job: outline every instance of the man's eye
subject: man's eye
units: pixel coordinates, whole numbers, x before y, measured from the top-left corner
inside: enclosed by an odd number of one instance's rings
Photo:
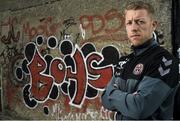
[[[133,23],[131,22],[127,22],[126,25],[131,25]]]
[[[144,24],[146,22],[142,21],[138,21],[138,24]]]

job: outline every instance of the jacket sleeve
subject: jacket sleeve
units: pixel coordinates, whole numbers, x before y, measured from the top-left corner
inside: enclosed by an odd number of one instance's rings
[[[133,118],[134,119],[142,119],[146,118],[156,111],[158,107],[159,107],[169,94],[171,92],[171,88],[165,83],[161,80],[156,78],[147,77],[146,75],[140,83],[136,92],[132,94],[126,92],[122,92],[121,90],[116,89],[112,90],[109,94],[109,98],[107,100],[109,101],[109,105],[111,105],[111,107],[115,107],[115,109],[122,113],[122,115]]]
[[[115,76],[114,78],[113,76],[110,82],[109,82],[107,86],[105,91],[103,93],[101,98],[102,104],[106,109],[111,110],[115,110],[115,109],[114,105],[113,107],[109,99],[109,95],[112,90],[116,90],[115,89],[113,85]]]

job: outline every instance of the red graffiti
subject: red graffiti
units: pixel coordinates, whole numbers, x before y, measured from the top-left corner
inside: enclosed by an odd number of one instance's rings
[[[81,107],[86,97],[87,86],[89,85],[93,87],[98,90],[104,89],[108,82],[112,77],[113,73],[112,65],[108,65],[103,67],[94,67],[90,64],[95,63],[98,65],[102,60],[103,62],[103,57],[99,54],[97,52],[91,53],[86,57],[84,57],[82,51],[78,48],[80,47],[75,47],[75,51],[74,52],[71,56],[74,61],[75,68],[74,72],[70,66],[66,66],[65,62],[60,58],[56,58],[52,60],[49,67],[50,72],[49,75],[44,74],[45,68],[46,70],[46,65],[45,61],[40,55],[36,47],[36,50],[34,54],[34,58],[33,59],[28,66],[31,74],[30,73],[31,79],[31,84],[32,82],[31,91],[32,95],[36,100],[41,101],[48,99],[48,95],[50,95],[51,88],[52,88],[54,84],[56,85],[60,85],[64,83],[65,81],[69,83],[70,86],[73,81],[75,82],[75,89],[72,97],[69,97],[70,101],[69,104],[73,105],[77,107]]]
[[[83,29],[87,30],[89,29],[92,33],[93,35],[97,34],[101,32],[105,32],[105,34],[109,34],[117,32],[121,30],[124,24],[124,18],[121,13],[117,12],[119,11],[115,9],[112,9],[108,11],[103,15],[84,15],[80,16],[80,24],[82,24]],[[113,21],[118,23],[116,23],[116,26],[110,26],[109,23]],[[97,27],[97,23],[98,21],[98,25]]]
[[[45,62],[41,57],[37,51],[35,51],[34,58],[30,64],[28,66],[30,70],[31,74],[31,79],[32,83],[31,88],[32,97],[33,97],[38,100],[41,101],[43,101],[48,98],[47,97],[49,93],[52,86],[53,80],[52,76],[46,75],[42,73],[46,67],[46,63]]]
[[[4,43],[4,44],[11,44],[11,42],[13,41],[13,42],[18,42],[20,37],[20,31],[17,32],[15,36],[14,28],[13,25],[10,25],[9,28],[11,29],[9,30],[8,35],[6,36],[6,35],[4,35],[1,38],[2,43]],[[11,40],[13,40],[11,41]]]
[[[23,31],[26,33],[24,34],[28,34],[30,40],[34,37],[38,35],[38,34],[41,35],[48,36],[55,35],[61,24],[61,22],[53,23],[52,21],[52,17],[49,17],[45,19],[46,18],[44,18],[40,20],[40,24],[36,26],[29,25],[31,24],[28,22],[24,23],[23,26]]]
[[[65,78],[66,74],[66,69],[65,64],[62,59],[58,58],[57,58],[53,60],[51,66],[51,72],[52,76],[55,78],[55,82],[58,84],[61,84]]]
[[[3,35],[0,39],[2,43],[7,44],[11,44],[11,42],[18,42],[20,37],[20,30],[19,32],[18,30],[16,34],[14,30],[14,25],[18,23],[16,22],[18,22],[16,17],[12,18],[8,17],[10,18],[5,22],[2,22],[1,26],[8,26],[9,28],[8,34],[7,35]]]
[[[67,72],[67,76],[70,81],[71,81],[71,79],[75,80],[76,82],[77,87],[76,90],[75,97],[72,101],[73,104],[78,105],[82,105],[82,101],[83,102],[86,91],[87,81],[87,72],[86,67],[83,56],[79,49],[76,49],[74,54],[73,57],[75,62],[76,68],[76,72],[74,72],[76,73],[72,72],[71,68],[68,68]]]
[[[96,61],[98,64],[101,60],[102,61],[103,58],[99,55],[96,53],[91,53],[87,59],[87,65],[89,72],[89,74],[94,76],[94,75],[99,77],[96,79],[90,79],[89,82],[92,86],[97,88],[102,89],[106,86],[109,81],[109,80],[106,79],[111,79],[112,77],[112,73],[108,74],[108,73],[113,71],[112,68],[103,67],[99,68],[101,67],[96,68],[98,67],[93,67],[92,64],[93,61]]]

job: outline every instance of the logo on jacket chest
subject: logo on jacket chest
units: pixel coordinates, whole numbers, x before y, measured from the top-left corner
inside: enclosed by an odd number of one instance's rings
[[[139,75],[143,72],[144,66],[144,65],[140,63],[136,65],[133,71],[134,76],[135,75]]]

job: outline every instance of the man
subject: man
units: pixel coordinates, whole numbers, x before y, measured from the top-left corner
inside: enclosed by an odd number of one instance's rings
[[[155,20],[153,7],[150,4],[139,1],[140,2],[133,2],[128,5],[125,10],[125,24],[128,37],[132,44],[133,53],[127,56],[120,58],[120,60],[116,67],[114,76],[107,86],[102,96],[102,102],[103,106],[109,110],[117,112],[116,115],[116,119],[121,120],[142,119],[146,119],[150,120],[155,119],[155,120],[168,119],[173,119],[173,106],[175,90],[177,86],[178,82],[178,61],[166,50],[159,46],[153,36],[153,31],[156,29],[157,23]]]

